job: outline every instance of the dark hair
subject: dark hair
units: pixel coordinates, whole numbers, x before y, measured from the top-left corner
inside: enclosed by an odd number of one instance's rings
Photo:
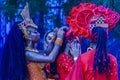
[[[56,57],[55,61],[50,64],[50,73],[54,75],[57,74],[57,60],[59,55],[63,52],[64,52],[65,46],[66,48],[66,42],[67,44],[66,39],[65,37],[63,40],[63,43],[60,49],[59,48],[59,52]]]
[[[105,28],[97,27],[96,27],[92,29],[92,34],[94,35],[95,33],[97,37],[96,44],[97,42],[96,47],[96,51],[94,57],[94,62],[93,67],[96,72],[96,68],[98,68],[98,73],[100,74],[104,72],[107,74],[107,72],[108,72],[110,68],[109,67],[110,59],[108,55],[107,54],[107,44],[106,46],[107,40],[107,34]]]
[[[56,70],[57,66],[56,63],[57,65],[56,58],[55,61],[51,63],[50,64],[50,74],[54,74],[52,75],[56,74]],[[54,30],[50,30],[52,31],[47,32],[44,37],[45,42],[47,43],[47,39],[46,38],[49,34],[50,33]],[[54,45],[53,43],[52,47],[52,49]],[[57,56],[58,56],[58,55],[57,54]]]
[[[4,46],[3,51],[1,62],[0,69],[0,79],[5,80],[25,80],[27,78],[28,72],[26,64],[25,53],[25,39],[23,37],[24,33],[23,35],[22,29],[21,31],[18,27],[18,23],[20,22],[16,22],[12,28],[11,29],[6,41]]]

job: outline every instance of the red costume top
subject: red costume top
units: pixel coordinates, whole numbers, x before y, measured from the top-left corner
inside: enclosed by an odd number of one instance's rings
[[[96,70],[96,75],[94,75],[93,65],[94,61],[94,56],[95,50],[90,50],[92,51],[89,51],[85,53],[80,55],[75,64],[73,67],[73,68],[70,73],[67,77],[66,80],[107,80],[106,77],[105,73],[99,74]],[[107,55],[110,57],[110,64],[111,68],[110,73],[109,71],[107,78],[108,76],[108,80],[118,80],[118,69],[117,65],[116,58],[110,54]]]
[[[74,63],[74,61],[73,57],[71,57],[65,54],[66,53],[62,53],[58,56],[57,63],[57,71],[59,75],[59,80],[65,80],[65,79],[70,71],[72,70],[72,67]]]

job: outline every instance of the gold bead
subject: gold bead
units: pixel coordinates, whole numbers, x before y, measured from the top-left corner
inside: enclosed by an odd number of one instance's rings
[[[55,44],[57,44],[61,46],[62,46],[63,40],[61,38],[57,38],[55,42]]]

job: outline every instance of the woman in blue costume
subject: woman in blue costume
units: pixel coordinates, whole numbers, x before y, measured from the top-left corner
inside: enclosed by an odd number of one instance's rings
[[[30,18],[29,15],[29,11],[27,15],[27,13],[26,11],[28,10],[28,5],[24,8],[23,12],[24,10],[26,13],[22,15],[22,16],[24,20],[22,23],[18,22],[15,23],[10,32],[7,38],[6,42],[4,46],[1,62],[0,69],[0,80],[27,80],[25,79],[34,80],[45,80],[44,74],[42,77],[41,69],[38,68],[36,62],[38,63],[43,62],[52,62],[54,61],[59,49],[62,44],[62,40],[64,32],[64,29],[65,27],[60,28],[57,33],[57,37],[55,41],[55,45],[52,50],[48,50],[50,54],[46,56],[47,55],[43,55],[44,53],[43,51],[41,55],[40,52],[34,48],[34,43],[36,43],[39,39],[40,34],[37,32],[37,28],[36,26]],[[39,73],[41,74],[36,74]],[[26,17],[27,16],[27,19]]]

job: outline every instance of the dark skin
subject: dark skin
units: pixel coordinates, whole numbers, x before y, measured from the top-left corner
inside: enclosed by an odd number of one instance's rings
[[[26,56],[26,58],[28,61],[41,62],[53,62],[55,59],[57,55],[60,48],[60,45],[56,44],[55,44],[52,50],[48,50],[46,51],[50,51],[48,56],[42,54],[47,54],[43,52],[43,53],[38,52],[38,53],[32,51],[26,50],[26,54],[25,52]],[[28,48],[34,49],[34,47],[35,43],[39,40],[40,36],[39,38],[40,34],[36,31],[36,29],[32,27],[28,28],[27,29],[28,35],[25,36],[26,41],[27,39],[27,43],[26,43]],[[57,38],[59,38],[63,39],[65,31],[63,29],[66,27],[62,27],[58,30],[57,34]]]

